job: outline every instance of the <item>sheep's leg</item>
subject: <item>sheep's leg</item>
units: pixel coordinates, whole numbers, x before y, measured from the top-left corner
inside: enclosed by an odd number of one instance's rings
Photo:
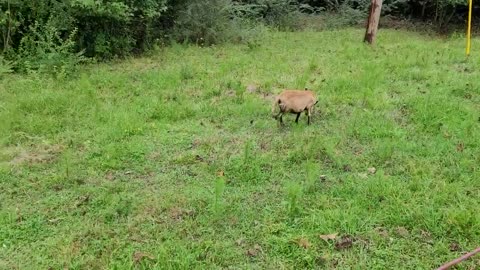
[[[309,126],[311,122],[310,118],[311,120],[311,108],[309,108],[307,112],[308,114],[308,124]]]
[[[298,120],[301,114],[302,113],[297,113],[296,119],[295,122],[296,123],[298,124]]]

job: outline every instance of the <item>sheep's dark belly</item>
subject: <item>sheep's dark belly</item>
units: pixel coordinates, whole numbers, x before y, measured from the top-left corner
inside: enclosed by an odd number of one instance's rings
[[[306,109],[307,108],[300,110],[291,109],[287,111],[289,113],[296,114],[304,112]]]

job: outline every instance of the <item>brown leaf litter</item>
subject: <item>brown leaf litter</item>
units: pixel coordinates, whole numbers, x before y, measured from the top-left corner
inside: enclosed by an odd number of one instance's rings
[[[133,254],[133,260],[136,265],[138,263],[145,258],[152,260],[154,260],[154,258],[151,254],[139,251],[135,251]]]
[[[299,246],[305,249],[307,249],[311,247],[312,245],[309,241],[309,240],[305,238],[301,238],[296,241]]]
[[[321,239],[328,242],[328,240],[335,240],[337,238],[338,234],[339,233],[331,233],[333,234],[319,235],[319,236]]]
[[[252,257],[254,257],[258,255],[262,250],[261,246],[257,244],[254,245],[254,246],[246,251],[246,255]]]
[[[353,246],[353,237],[352,237],[348,235],[344,235],[340,239],[339,238],[335,244],[335,248],[336,250],[340,250],[350,248]]]
[[[191,209],[185,209],[178,207],[174,207],[169,210],[169,215],[172,219],[181,221],[182,220],[186,217],[190,217],[195,216],[196,213],[195,210]]]

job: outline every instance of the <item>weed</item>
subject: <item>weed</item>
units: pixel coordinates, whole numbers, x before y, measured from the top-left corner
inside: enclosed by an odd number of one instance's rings
[[[182,81],[185,81],[193,79],[195,76],[194,72],[193,72],[192,68],[186,65],[182,65],[180,72],[180,76]]]
[[[288,212],[290,216],[290,217],[294,217],[298,214],[300,213],[301,209],[300,201],[303,194],[303,190],[302,186],[298,183],[294,182],[290,182],[286,187],[286,192],[288,203]]]
[[[222,177],[218,177],[216,181],[215,180],[214,197],[214,211],[217,216],[220,214],[222,207],[222,198],[225,188],[225,181]]]
[[[253,148],[253,142],[250,140],[249,140],[244,144],[243,159],[243,163],[245,167],[247,167],[251,165],[250,161],[251,162],[253,158],[253,152],[252,154]]]
[[[4,74],[12,73],[13,71],[13,64],[11,61],[5,60],[3,56],[0,55],[0,80]]]
[[[305,167],[305,174],[306,172],[305,181],[305,189],[307,192],[311,192],[315,191],[316,187],[318,186],[319,176],[317,173],[317,166],[314,162],[310,161],[307,161]]]

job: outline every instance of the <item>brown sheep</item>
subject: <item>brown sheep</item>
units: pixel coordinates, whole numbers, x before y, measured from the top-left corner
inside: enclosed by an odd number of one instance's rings
[[[283,120],[282,118],[284,113],[292,113],[297,115],[295,122],[298,124],[298,120],[302,112],[304,111],[308,118],[308,125],[310,125],[310,120],[312,112],[313,107],[318,103],[315,93],[305,88],[305,90],[285,90],[275,98],[272,110],[273,117],[277,119],[279,118],[280,123],[283,124]],[[276,114],[274,113],[278,105],[280,112]]]

